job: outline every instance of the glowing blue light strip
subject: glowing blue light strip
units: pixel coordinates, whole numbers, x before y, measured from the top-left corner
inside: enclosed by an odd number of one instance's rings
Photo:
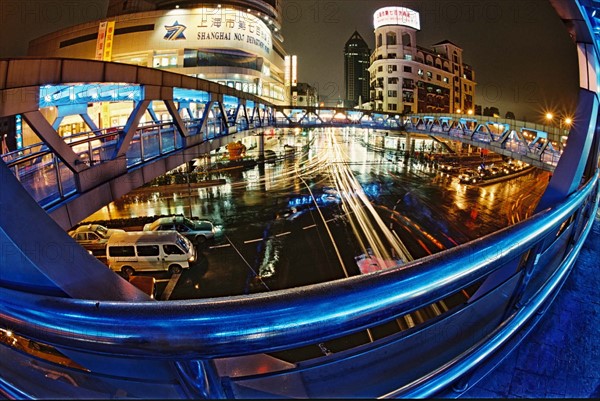
[[[134,85],[122,83],[96,83],[92,84],[56,85],[49,85],[41,86],[39,90],[39,104],[40,108],[50,107],[52,106],[56,107],[64,105],[82,104],[98,102],[113,101],[140,101],[142,98],[142,87],[139,85]]]
[[[228,108],[234,108],[238,106],[239,104],[239,100],[237,97],[226,95],[223,96],[223,101],[224,105]]]
[[[175,87],[173,90],[173,97],[175,101],[189,101],[199,103],[206,103],[210,101],[210,95],[208,92],[204,91],[189,89]]]

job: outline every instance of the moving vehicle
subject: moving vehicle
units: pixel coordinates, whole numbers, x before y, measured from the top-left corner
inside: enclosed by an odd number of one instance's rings
[[[197,245],[201,244],[210,239],[218,238],[222,235],[222,231],[220,227],[216,226],[209,220],[194,220],[181,216],[173,216],[171,217],[163,217],[158,219],[151,223],[144,225],[143,231],[164,231],[175,230]]]
[[[477,171],[473,170],[469,169],[471,170],[466,170],[461,173],[458,177],[461,183],[472,184],[476,183],[482,179],[481,174]]]
[[[155,232],[149,231],[137,231],[135,232],[126,232],[113,234],[107,244],[107,264],[114,272],[121,272],[128,277],[139,271],[168,271],[173,274],[181,273],[183,269],[187,269],[196,259],[196,250],[190,241],[175,231],[159,231]]]

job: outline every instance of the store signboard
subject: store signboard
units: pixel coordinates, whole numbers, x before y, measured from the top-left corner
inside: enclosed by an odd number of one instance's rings
[[[106,36],[104,45],[102,61],[111,61],[112,57],[113,41],[114,37],[115,21],[108,21],[106,28]]]
[[[254,54],[269,56],[272,51],[272,36],[270,30],[262,19],[257,16],[238,10],[219,8],[198,8],[200,9],[174,10],[157,19],[151,45],[156,49],[165,48],[187,48],[222,49],[226,48],[244,50]]]
[[[96,60],[103,60],[104,52],[104,42],[105,44],[107,25],[107,21],[102,21],[99,25],[99,29],[97,39],[95,57]]]
[[[374,14],[374,28],[376,29],[382,26],[391,25],[395,25],[406,26],[420,31],[420,18],[419,13],[410,9],[402,7],[385,7],[377,10]]]

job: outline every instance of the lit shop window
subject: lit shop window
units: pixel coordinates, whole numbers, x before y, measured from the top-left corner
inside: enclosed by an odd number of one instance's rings
[[[176,67],[177,65],[177,56],[175,55],[156,55],[153,59],[153,64],[154,68],[159,68]]]

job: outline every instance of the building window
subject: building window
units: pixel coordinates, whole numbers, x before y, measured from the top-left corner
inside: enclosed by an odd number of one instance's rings
[[[389,45],[396,45],[397,43],[396,34],[392,32],[388,32],[386,35],[386,44]]]
[[[443,80],[444,83],[449,83],[449,79],[446,77],[444,77]]]
[[[388,73],[392,73],[397,71],[397,66],[395,65],[388,65]]]
[[[432,78],[432,74],[429,70],[427,73],[427,78],[430,79]]]
[[[383,72],[383,66],[378,66],[378,72]]]
[[[437,74],[436,79],[438,80],[436,81],[441,81],[441,75]]]
[[[377,37],[377,47],[381,47],[382,45],[383,38],[382,34],[379,34]]]
[[[405,57],[405,60],[411,61],[413,59],[412,54],[405,54],[404,59]]]
[[[395,90],[388,90],[388,97],[393,97],[393,98],[397,97],[397,91]]]
[[[408,73],[412,73],[412,67],[410,66],[404,66],[404,72]]]
[[[405,33],[405,34],[402,35],[402,38],[403,46],[412,46],[411,43],[411,39],[410,35]]]
[[[392,77],[388,78],[388,84],[398,84],[398,78],[396,77]]]
[[[388,59],[395,59],[396,57],[396,53],[389,53],[388,55]]]
[[[388,105],[388,110],[391,111],[396,111],[397,109],[397,104],[393,103],[389,104]]]
[[[421,77],[423,77],[424,73],[422,69],[419,69],[418,71],[418,75]]]

